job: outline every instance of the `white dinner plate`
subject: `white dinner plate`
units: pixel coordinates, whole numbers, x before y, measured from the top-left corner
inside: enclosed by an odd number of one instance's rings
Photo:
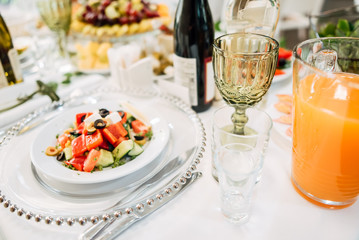
[[[96,111],[101,108],[105,108],[114,111],[124,109],[119,105],[120,101],[116,102],[100,102],[94,105],[89,105],[78,107],[64,113],[47,124],[39,133],[34,140],[30,152],[32,162],[39,173],[52,181],[58,181],[62,183],[75,184],[87,184],[102,183],[127,176],[147,166],[158,157],[166,145],[169,139],[169,130],[168,123],[162,118],[152,109],[146,109],[138,105],[134,105],[143,115],[147,117],[151,125],[153,133],[153,137],[146,145],[143,153],[131,161],[121,166],[114,168],[109,167],[105,168],[101,171],[96,171],[91,173],[72,170],[63,166],[61,162],[57,161],[56,157],[46,156],[45,151],[48,146],[55,146],[57,134],[62,134],[64,130],[69,128],[74,120],[77,113],[84,112]]]
[[[104,69],[79,69],[77,70],[86,74],[101,74],[103,75],[110,74],[110,69],[108,68]]]
[[[272,82],[275,83],[284,81],[289,79],[292,78],[292,67],[284,69],[280,69],[286,73],[279,75],[275,75],[273,78]]]
[[[267,112],[271,117],[273,121],[272,135],[272,139],[281,147],[286,150],[290,152],[291,150],[292,143],[292,139],[287,133],[288,129],[289,127],[290,129],[291,125],[286,124],[276,121],[282,116],[286,114],[280,112],[276,109],[274,105],[278,102],[277,97],[273,97],[274,101],[268,102],[269,105],[267,109]]]
[[[83,217],[89,219],[100,219],[105,215],[113,216],[116,210],[125,213],[128,208],[135,208],[140,203],[145,203],[147,199],[155,199],[159,194],[163,194],[169,188],[175,191],[175,186],[182,183],[183,178],[187,178],[188,174],[200,168],[206,144],[206,136],[201,119],[189,106],[175,96],[153,92],[150,98],[147,92],[145,98],[134,94],[126,89],[120,89],[109,85],[104,87],[86,91],[78,98],[74,97],[71,101],[82,101],[84,95],[105,101],[117,101],[121,99],[125,99],[136,106],[148,109],[145,113],[149,118],[158,113],[160,118],[167,122],[170,132],[169,140],[165,147],[158,157],[145,167],[124,177],[101,184],[107,187],[108,182],[110,186],[106,190],[98,184],[81,184],[77,186],[73,184],[61,184],[57,181],[59,188],[45,181],[45,175],[41,173],[33,166],[30,153],[32,146],[31,144],[46,125],[37,127],[23,134],[18,134],[27,124],[6,133],[5,141],[0,141],[0,197],[16,205],[17,210],[27,213],[20,216],[24,221],[26,216],[41,216],[42,220],[38,224],[44,224],[45,218],[54,220],[65,219],[63,226],[67,228],[66,219],[74,219],[77,226]],[[167,172],[160,182],[150,187],[141,195],[120,206],[116,205],[118,201],[146,181],[151,178],[175,157],[180,156],[189,149],[193,149],[188,157],[180,158],[181,166],[172,172]],[[25,118],[36,123],[46,117],[53,116],[52,105],[46,104],[41,112],[42,116],[30,114]],[[79,106],[68,105],[59,112],[66,112]],[[82,190],[86,185],[88,192]],[[66,187],[66,192],[60,189]],[[49,227],[54,224],[45,224]],[[24,120],[17,123],[22,124]],[[146,113],[151,110],[151,114]],[[84,80],[91,77],[87,76]]]
[[[86,74],[100,74],[105,75],[110,74],[110,69],[109,68],[105,69],[79,69],[77,70]],[[173,74],[171,74],[155,75],[153,72],[153,79],[158,79],[165,80],[172,79],[174,77]]]

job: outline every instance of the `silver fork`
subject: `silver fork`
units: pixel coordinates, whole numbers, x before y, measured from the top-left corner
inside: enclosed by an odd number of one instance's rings
[[[131,193],[127,195],[123,198],[113,205],[113,207],[118,206],[119,206],[123,203],[129,202],[130,201],[138,197],[139,196],[149,188],[156,183],[170,175],[180,167],[182,166],[182,162],[183,164],[193,152],[194,151],[194,147],[193,147],[188,150],[174,158],[169,161],[163,167],[163,168],[152,177],[131,191]]]
[[[133,224],[138,221],[149,215],[163,206],[168,202],[177,196],[194,182],[202,176],[202,172],[193,172],[189,178],[187,178],[185,182],[179,185],[177,190],[176,190],[170,195],[160,200],[156,199],[151,207],[148,207],[140,211],[135,211],[130,215],[123,216],[119,218],[114,217],[109,220],[105,226],[101,228],[101,231],[94,233],[92,230],[96,225],[90,228],[84,232],[80,235],[80,239],[85,240],[96,240],[94,239],[108,240],[116,238],[120,234]],[[110,230],[109,227],[111,226],[113,227]],[[103,231],[108,230],[105,232]]]
[[[169,161],[161,170],[152,177],[134,189],[127,195],[112,206],[112,207],[105,209],[108,210],[121,205],[122,204],[130,201],[134,199],[139,196],[149,188],[168,176],[176,170],[190,157],[193,152],[195,147],[193,147]],[[92,226],[85,231],[83,235],[89,236],[93,236],[89,239],[93,239],[101,233],[106,229],[112,224],[114,220],[106,221],[100,220],[96,225]],[[169,181],[162,185],[167,186],[177,178],[177,175]]]
[[[80,106],[81,105],[92,104],[96,103],[99,99],[92,97],[85,97],[82,101],[76,102],[74,102],[72,97],[69,98],[71,99],[65,100],[61,100],[57,102],[54,102],[52,106],[45,112],[40,114],[40,116],[35,120],[37,121],[32,120],[25,124],[25,126],[21,128],[21,129],[18,134],[22,134],[52,119],[60,114],[64,108]],[[12,123],[10,124],[0,128],[0,139],[8,133],[8,131],[10,131],[18,124],[14,124]],[[16,121],[23,121],[20,119]]]

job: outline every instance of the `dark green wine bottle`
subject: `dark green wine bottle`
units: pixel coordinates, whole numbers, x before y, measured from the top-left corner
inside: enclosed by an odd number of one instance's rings
[[[215,87],[212,63],[212,44],[214,40],[214,26],[211,11],[207,0],[180,0],[177,7],[174,24],[174,51],[175,53],[174,60],[175,82],[179,83],[189,88],[189,99],[193,109],[197,112],[201,112],[207,110],[211,105],[214,97]]]
[[[19,83],[23,81],[19,58],[17,51],[13,45],[11,36],[7,26],[6,25],[4,20],[0,13],[0,88]]]

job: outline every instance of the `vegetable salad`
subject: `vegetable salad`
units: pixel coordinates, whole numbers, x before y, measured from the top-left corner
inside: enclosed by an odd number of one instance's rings
[[[111,111],[103,108],[93,112],[82,112],[76,114],[73,126],[57,136],[56,145],[47,147],[45,154],[53,156],[65,166],[73,170],[88,172],[98,171],[106,167],[117,167],[126,163],[134,159],[144,151],[143,147],[152,138],[152,131],[151,126],[147,125],[127,111]]]

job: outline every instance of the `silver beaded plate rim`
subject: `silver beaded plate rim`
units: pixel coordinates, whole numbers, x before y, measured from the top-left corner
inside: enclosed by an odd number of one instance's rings
[[[92,94],[105,93],[123,93],[125,94],[129,92],[134,93],[141,97],[153,97],[157,96],[169,102],[184,112],[189,117],[193,118],[198,126],[201,142],[197,147],[188,168],[182,173],[180,173],[178,178],[161,191],[153,193],[151,197],[141,200],[136,203],[101,215],[85,216],[78,216],[74,217],[54,215],[46,215],[27,210],[16,204],[17,203],[6,197],[6,193],[0,189],[0,204],[2,204],[4,208],[8,208],[11,212],[16,214],[21,217],[23,216],[28,220],[33,220],[36,222],[43,222],[49,225],[51,224],[55,224],[60,226],[66,224],[71,226],[77,223],[81,225],[84,225],[89,222],[95,224],[100,220],[106,221],[114,217],[118,218],[124,215],[132,215],[134,211],[142,211],[147,207],[151,207],[155,201],[162,201],[163,198],[170,197],[174,191],[178,190],[180,185],[186,184],[187,179],[191,178],[192,174],[196,169],[202,158],[205,150],[206,142],[206,133],[202,122],[198,115],[185,103],[180,99],[174,96],[164,93],[159,93],[158,91],[129,88],[123,88],[121,89],[112,87],[110,88],[102,88],[86,92],[86,96],[92,96]],[[26,124],[40,116],[48,113],[60,106],[73,99],[69,98],[62,101],[54,102],[25,116],[25,117],[14,125],[0,141],[0,150],[9,143],[11,139],[17,136],[17,135]]]

